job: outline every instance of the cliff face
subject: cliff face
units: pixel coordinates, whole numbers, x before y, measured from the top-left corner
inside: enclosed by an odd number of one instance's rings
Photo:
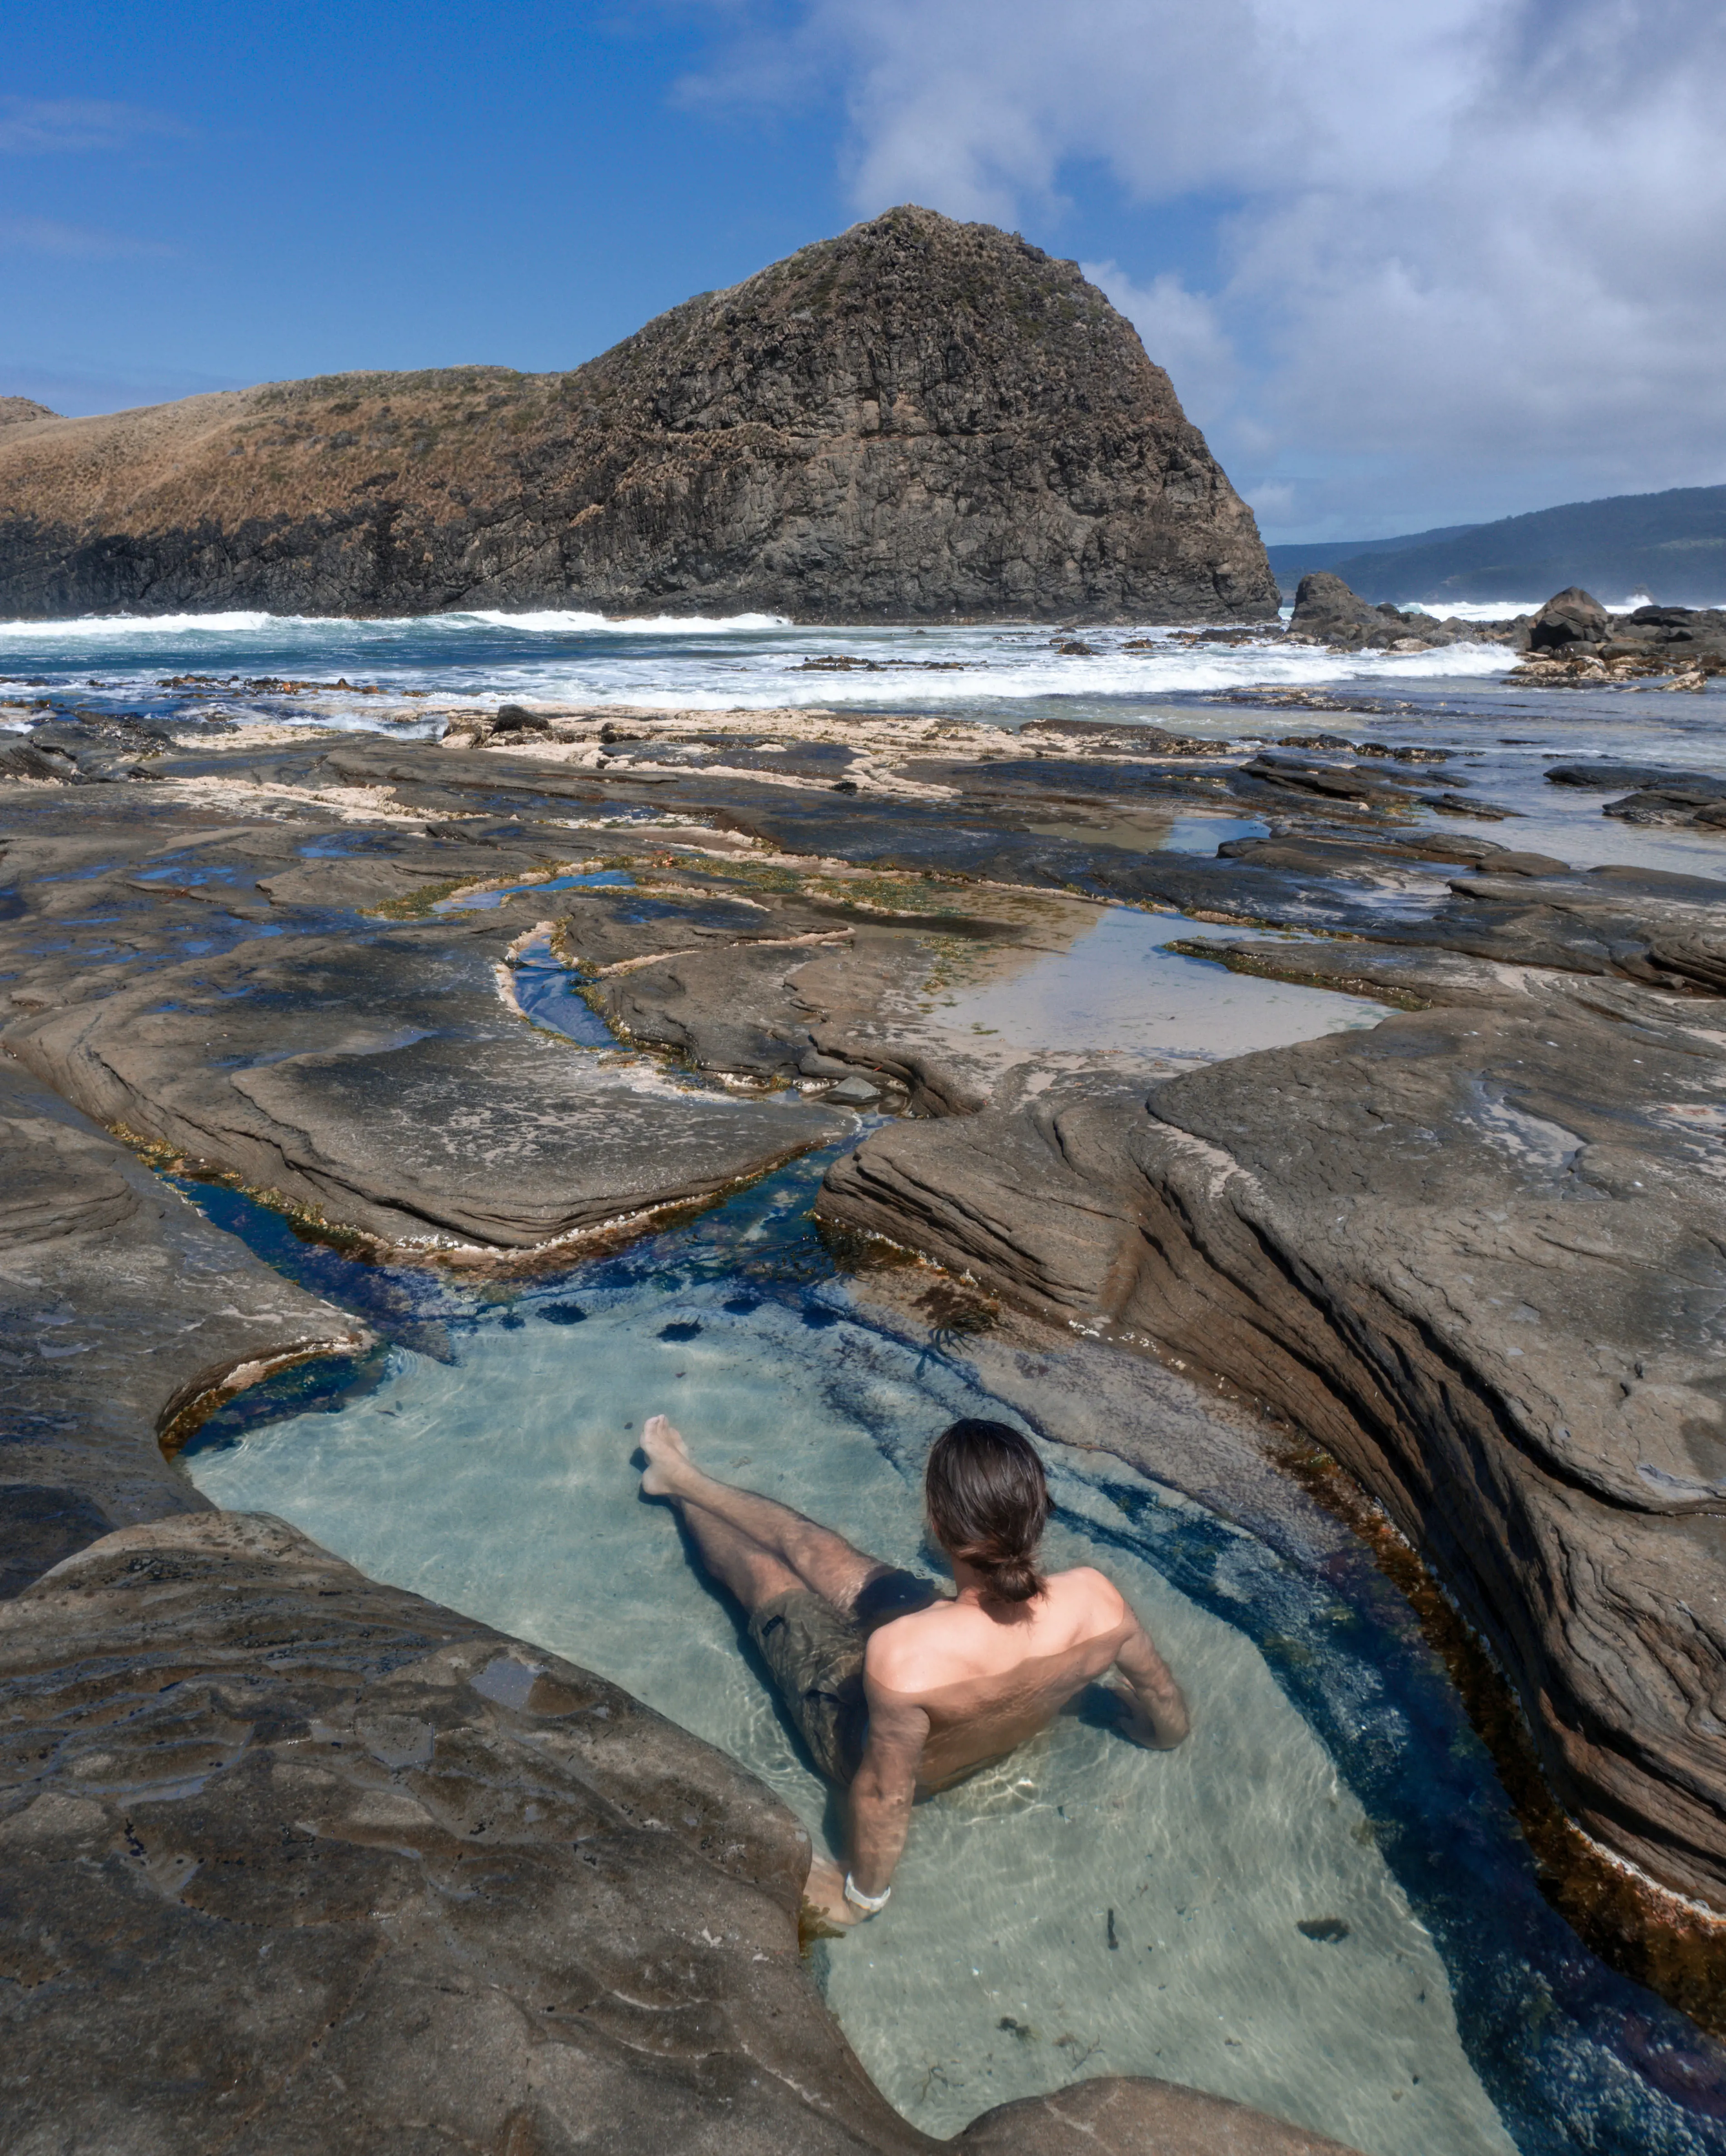
[[[691,300],[574,372],[529,377],[490,367],[331,377],[216,394],[100,418],[34,420],[0,432],[0,612],[15,616],[226,608],[384,615],[483,606],[567,606],[611,613],[768,610],[824,620],[1269,619],[1277,590],[1254,521],[1130,326],[1076,269],[994,228],[904,208],[800,252],[731,290]]]

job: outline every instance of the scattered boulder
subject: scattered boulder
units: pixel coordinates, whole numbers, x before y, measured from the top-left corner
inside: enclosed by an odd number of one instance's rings
[[[1552,597],[1536,613],[1528,630],[1528,648],[1535,651],[1567,650],[1577,645],[1600,644],[1606,641],[1612,623],[1604,606],[1590,594],[1579,587],[1570,587]]]
[[[1298,586],[1289,633],[1334,646],[1357,647],[1388,634],[1386,616],[1378,608],[1359,597],[1343,580],[1326,572],[1312,572],[1302,577]]]
[[[1503,624],[1477,624],[1455,618],[1441,620],[1417,609],[1401,610],[1390,603],[1374,604],[1364,600],[1341,578],[1328,572],[1311,572],[1301,578],[1287,634],[1293,640],[1314,642],[1343,649],[1414,650],[1462,641],[1507,641],[1512,631]]]
[[[1631,680],[1639,676],[1672,675],[1664,686],[1701,690],[1711,677],[1726,672],[1726,611],[1650,605],[1614,617],[1590,594],[1574,586],[1551,598],[1527,626],[1524,662],[1507,678],[1516,685],[1562,686]]]

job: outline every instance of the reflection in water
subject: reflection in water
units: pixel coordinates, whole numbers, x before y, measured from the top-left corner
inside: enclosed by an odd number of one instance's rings
[[[920,2126],[946,2134],[991,2104],[1097,2072],[1147,2071],[1242,2097],[1380,2156],[1487,2151],[1726,2148],[1715,2122],[1674,2100],[1637,2065],[1698,2041],[1682,2019],[1594,1963],[1544,1904],[1489,1765],[1400,1603],[1364,1558],[1312,1573],[1110,1458],[1050,1443],[1056,1560],[1101,1562],[1140,1607],[1194,1702],[1194,1738],[1176,1754],[1141,1753],[1076,1715],[999,1768],[922,1806],[891,1908],[873,1925],[819,1950],[829,2001],[882,2089]],[[681,1422],[704,1465],[815,1513],[889,1559],[926,1566],[916,1491],[927,1439],[957,1412],[999,1412],[954,1357],[872,1315],[834,1270],[806,1220],[821,1159],[786,1171],[695,1224],[502,1301],[293,1245],[295,1270],[414,1341],[345,1385],[330,1371],[295,1373],[207,1426],[190,1466],[218,1502],[278,1512],[358,1564],[599,1670],[747,1763],[819,1830],[829,1807],[753,1668],[732,1609],[694,1573],[667,1512],[636,1496],[632,1432],[657,1407]],[[225,1193],[204,1201],[283,1257],[278,1229]]]
[[[1217,965],[1163,948],[1173,940],[1235,941],[1251,932],[1236,925],[1209,924],[1182,915],[1112,906],[1098,909],[1093,925],[1066,949],[1045,955],[1001,978],[941,999],[942,1025],[954,1034],[988,1034],[1005,1050],[1105,1049],[1132,1063],[1205,1062],[1379,1023],[1390,1013],[1387,1005],[1332,991],[1228,973]]]

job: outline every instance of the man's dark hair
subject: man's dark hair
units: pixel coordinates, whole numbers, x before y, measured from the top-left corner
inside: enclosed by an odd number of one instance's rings
[[[999,1421],[968,1418],[954,1422],[941,1435],[930,1452],[926,1471],[926,1497],[931,1525],[947,1553],[968,1563],[983,1576],[987,1594],[1013,1604],[1028,1601],[1043,1590],[1034,1561],[1049,1515],[1050,1500],[1043,1468],[1035,1449],[1023,1435]]]

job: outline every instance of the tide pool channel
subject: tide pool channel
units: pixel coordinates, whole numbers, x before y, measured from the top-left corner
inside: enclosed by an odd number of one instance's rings
[[[1260,1537],[1093,1445],[1104,1431],[1082,1386],[1023,1367],[1010,1403],[988,1387],[979,1345],[917,1320],[840,1266],[809,1212],[832,1151],[799,1161],[693,1222],[532,1284],[478,1288],[432,1270],[363,1265],[295,1236],[279,1217],[226,1190],[181,1187],[281,1270],[365,1317],[388,1344],[361,1363],[303,1367],[242,1396],[205,1425],[183,1457],[197,1486],[220,1506],[279,1514],[355,1565],[601,1673],[748,1766],[831,1846],[840,1820],[774,1703],[732,1605],[697,1571],[665,1507],[640,1498],[634,1445],[647,1414],[670,1414],[701,1466],[809,1512],[894,1563],[938,1569],[922,1534],[918,1489],[928,1443],[955,1415],[993,1414],[1029,1430],[1042,1449],[1056,1502],[1048,1561],[1100,1564],[1133,1599],[1189,1693],[1195,1728],[1174,1753],[1138,1750],[1081,1705],[1008,1761],[920,1805],[886,1912],[813,1955],[829,2005],[877,2085],[918,2128],[946,2137],[992,2106],[1098,2074],[1150,2074],[1241,2099],[1376,2156],[1487,2156],[1487,2153],[1726,2151],[1705,2040],[1675,2010],[1598,1963],[1548,1906],[1490,1761],[1406,1609],[1361,1548]],[[1306,1024],[1292,1028],[1289,991],[1171,957],[1217,980],[1229,1053],[1258,1045],[1245,1017],[1259,989],[1273,1036],[1372,1022],[1377,1008],[1317,993]],[[542,942],[521,952],[519,1007],[598,1062],[610,1039]],[[1143,1047],[1201,1060],[1218,1050],[1168,1009]]]

